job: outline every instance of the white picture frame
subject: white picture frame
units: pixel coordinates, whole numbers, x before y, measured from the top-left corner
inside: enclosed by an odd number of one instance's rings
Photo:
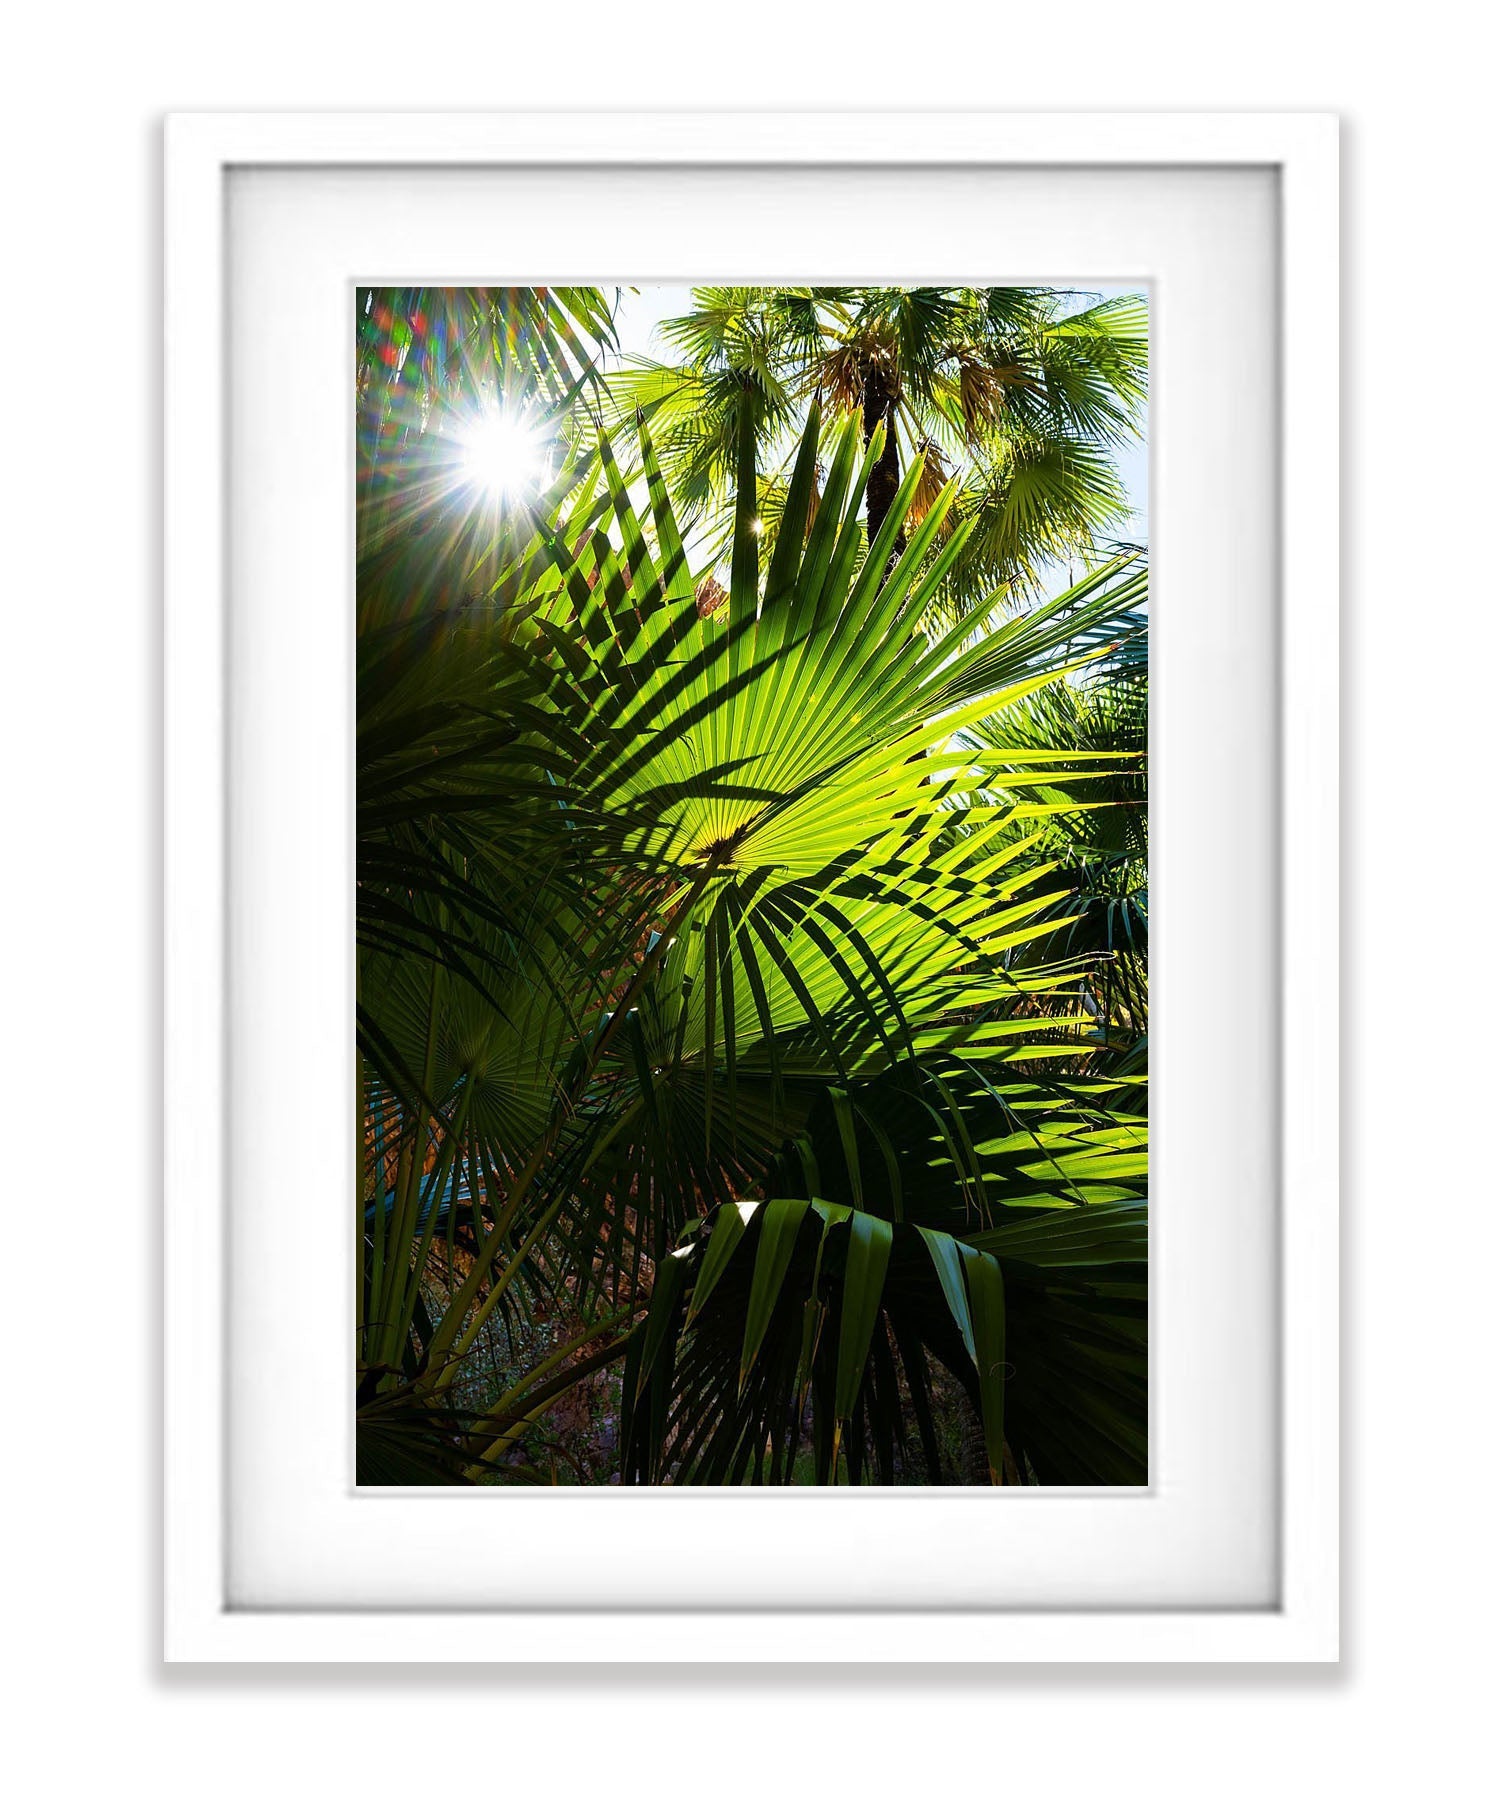
[[[203,114],[169,120],[166,171],[166,947],[166,1657],[179,1661],[569,1661],[604,1628],[633,1661],[1330,1661],[1338,1658],[1337,677],[1337,125],[1330,116],[1298,114],[725,114],[501,115]],[[961,1605],[938,1586],[924,1603],[921,1570],[869,1581],[866,1603],[746,1604],[682,1590],[656,1609],[630,1597],[590,1606],[587,1586],[532,1582],[514,1606],[467,1604],[448,1589],[362,1597],[358,1577],[310,1602],[271,1582],[262,1593],[235,1562],[235,1510],[247,1498],[229,1453],[237,1421],[254,1410],[253,1379],[235,1382],[229,1294],[247,1268],[229,1226],[235,1090],[231,960],[231,813],[256,715],[237,712],[231,605],[231,480],[230,190],[246,172],[422,170],[630,172],[797,170],[815,184],[821,171],[894,169],[935,171],[1264,170],[1274,182],[1279,381],[1275,382],[1278,482],[1267,529],[1280,540],[1269,718],[1279,835],[1278,980],[1265,1005],[1278,1042],[1277,1092],[1252,1126],[1275,1164],[1274,1267],[1257,1343],[1273,1372],[1276,1406],[1274,1578],[1265,1597],[1197,1600],[1186,1585],[1166,1603],[1074,1592],[1047,1603]],[[867,1496],[821,1495],[824,1563],[843,1532],[852,1543],[881,1543],[889,1515]],[[364,1507],[494,1503],[486,1494],[360,1501]],[[682,1495],[594,1495],[585,1504],[681,1503]],[[579,1500],[526,1496],[556,1520]],[[277,1478],[271,1501],[297,1510],[291,1477]],[[1098,1510],[1123,1502],[1079,1493],[1067,1505]],[[1155,1486],[1146,1506],[1173,1498]]]

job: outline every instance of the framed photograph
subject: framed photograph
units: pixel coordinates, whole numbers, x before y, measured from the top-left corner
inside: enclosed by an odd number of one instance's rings
[[[184,1661],[1335,1661],[1338,1655],[1337,728],[1337,125],[1325,115],[536,115],[175,115],[167,125],[166,1657]]]

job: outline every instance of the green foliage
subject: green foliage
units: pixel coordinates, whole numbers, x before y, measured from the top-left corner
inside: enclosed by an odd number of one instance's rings
[[[682,535],[682,497],[644,419],[615,434],[576,431],[537,501],[467,534],[422,499],[443,446],[413,451],[403,480],[362,500],[358,641],[359,1443],[361,1481],[524,1479],[527,1444],[572,1385],[621,1365],[623,1480],[749,1481],[834,1480],[948,1479],[943,1394],[973,1410],[989,1480],[1144,1481],[1144,833],[1113,821],[1138,800],[1143,750],[1119,645],[1139,629],[1146,579],[1138,556],[1114,556],[1055,598],[1015,613],[1000,597],[949,625],[935,604],[975,533],[952,479],[915,507],[929,470],[913,458],[870,542],[866,498],[886,453],[886,429],[780,392],[752,328],[742,357],[762,385],[732,419],[733,515],[728,601],[709,610]],[[575,399],[592,361],[552,312],[532,316],[522,379],[502,333],[490,345],[520,400]],[[769,407],[801,420],[777,532],[763,534],[757,436]],[[545,1307],[568,1319],[567,1334],[519,1374],[493,1347]],[[1120,938],[1094,869],[1118,858],[1139,935]],[[895,310],[894,334],[955,329],[935,301],[932,320]],[[787,303],[778,330],[815,339],[816,309]],[[551,297],[549,304],[608,331],[598,305]],[[1103,969],[1130,964],[1115,1000],[1098,998]],[[1058,401],[1084,420],[1091,390],[1081,380]],[[506,1373],[485,1389],[473,1373],[487,1355]],[[701,332],[738,331],[731,309]]]
[[[917,529],[951,476],[959,484],[940,526],[943,536],[965,524],[969,535],[929,598],[957,617],[1004,590],[1034,598],[1052,563],[1097,555],[1129,512],[1111,453],[1136,435],[1146,390],[1147,325],[1144,301],[1131,295],[1101,300],[1036,288],[739,288],[695,288],[692,312],[663,327],[670,358],[658,364],[638,360],[606,382],[615,420],[622,424],[639,411],[652,427],[670,485],[691,518],[708,520],[710,547],[724,553],[727,505],[739,482],[738,433],[748,420],[768,469],[755,503],[766,524],[777,527],[787,503],[785,472],[809,404],[821,404],[832,431],[851,415],[860,416],[866,442],[884,426],[887,454],[868,490],[869,531],[883,522],[903,471],[920,471],[899,512],[898,532]]]

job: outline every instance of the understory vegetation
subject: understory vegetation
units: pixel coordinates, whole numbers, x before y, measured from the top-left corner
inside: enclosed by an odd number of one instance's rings
[[[659,363],[620,354],[617,294],[596,289],[361,290],[357,334],[357,1455],[361,1483],[1140,1483],[1146,1479],[1147,571],[1114,458],[1138,429],[1147,368],[1144,305],[1033,289],[698,289]]]

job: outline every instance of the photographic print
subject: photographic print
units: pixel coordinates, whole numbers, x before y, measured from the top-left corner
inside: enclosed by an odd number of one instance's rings
[[[1149,303],[1143,291],[1032,287],[596,287],[356,289],[354,342],[357,931],[356,1478],[360,1485],[1136,1486],[1147,1482],[1148,599],[1147,430]]]

